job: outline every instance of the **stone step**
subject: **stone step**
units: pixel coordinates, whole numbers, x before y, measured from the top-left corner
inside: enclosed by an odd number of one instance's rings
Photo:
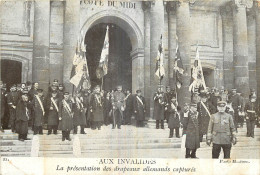
[[[30,151],[24,152],[26,151],[22,151],[20,152],[1,152],[0,155],[4,157],[30,157],[31,152]]]
[[[0,149],[1,152],[18,152],[31,151],[31,146],[29,145],[25,146],[1,146]]]

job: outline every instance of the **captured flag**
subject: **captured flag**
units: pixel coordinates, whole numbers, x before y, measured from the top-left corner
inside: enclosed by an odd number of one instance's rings
[[[162,36],[161,34],[160,43],[158,47],[158,52],[156,60],[156,66],[155,75],[160,79],[158,80],[162,80],[165,74],[164,65],[163,51]]]
[[[98,67],[96,71],[97,78],[99,78],[99,79],[106,75],[108,71],[108,63],[109,47],[109,36],[108,34],[109,28],[107,25],[106,31],[105,38],[102,51],[101,54],[100,62],[99,63]]]
[[[182,76],[184,72],[184,70],[181,58],[179,49],[178,44],[178,39],[177,41],[176,54],[175,58],[174,67],[174,71],[173,73],[175,74],[176,82],[176,87],[180,89],[182,85]]]
[[[201,61],[199,57],[199,51],[197,46],[196,52],[196,56],[193,67],[192,67],[191,71],[192,71],[191,73],[192,79],[191,83],[189,87],[189,91],[194,92],[196,88],[197,89],[201,88],[206,89],[206,85],[205,82],[202,68],[201,63]]]

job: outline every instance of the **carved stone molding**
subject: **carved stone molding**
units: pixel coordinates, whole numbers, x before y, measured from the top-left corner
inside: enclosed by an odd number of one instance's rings
[[[150,1],[143,1],[142,3],[142,7],[143,11],[148,11],[152,8],[151,7],[152,2]]]
[[[172,1],[169,1],[168,3],[167,1],[166,8],[167,13],[174,12],[176,8],[176,3]]]
[[[252,8],[253,6],[253,0],[234,0],[233,3],[234,1],[234,6],[237,8]]]

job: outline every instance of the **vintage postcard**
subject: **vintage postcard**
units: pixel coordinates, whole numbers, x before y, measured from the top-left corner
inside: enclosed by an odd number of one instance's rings
[[[53,175],[76,174],[226,174],[260,175],[260,14],[260,1],[256,0],[0,0],[0,65],[1,69],[0,88],[0,150],[1,154],[0,173],[4,175],[17,174]]]

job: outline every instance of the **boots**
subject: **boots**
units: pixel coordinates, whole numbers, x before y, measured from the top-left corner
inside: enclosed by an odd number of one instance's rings
[[[161,129],[164,129],[164,120],[161,120]]]
[[[70,131],[66,131],[66,139],[69,141],[71,141],[70,135]]]
[[[77,134],[77,126],[74,126],[74,129],[73,134]]]
[[[81,132],[79,133],[83,134],[86,134],[84,130],[84,126],[81,126]]]
[[[62,141],[65,141],[65,131],[62,131]]]
[[[159,120],[156,120],[156,129],[159,129]]]
[[[170,130],[169,138],[173,138],[173,129],[171,127]]]

